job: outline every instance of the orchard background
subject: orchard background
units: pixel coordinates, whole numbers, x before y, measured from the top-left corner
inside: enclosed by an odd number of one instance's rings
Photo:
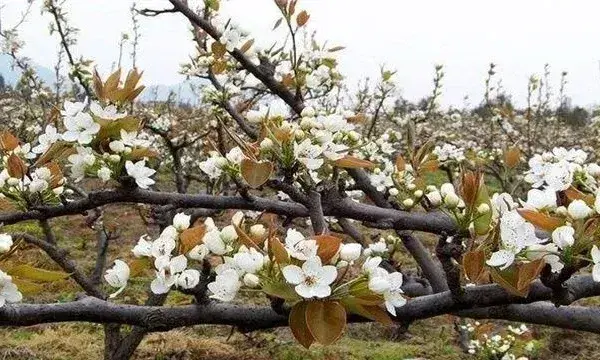
[[[278,17],[266,20],[284,36],[267,48],[243,29],[243,20],[224,17],[219,0],[167,0],[160,8],[146,8],[142,1],[131,8],[132,29],[117,42],[118,55],[111,72],[100,73],[92,60],[78,54],[78,31],[69,20],[69,0],[28,1],[18,22],[1,26],[2,51],[20,77],[14,85],[2,81],[0,100],[0,355],[6,359],[473,359],[585,359],[598,357],[600,274],[600,167],[598,161],[598,118],[595,110],[572,105],[568,93],[568,72],[552,73],[548,64],[526,82],[527,97],[515,103],[506,92],[493,62],[482,79],[485,94],[476,106],[442,107],[445,67],[435,65],[430,95],[415,103],[402,98],[396,71],[382,65],[378,77],[350,84],[338,67],[346,48],[329,42],[311,26],[311,14],[296,0],[273,0]],[[169,15],[188,23],[195,50],[181,67],[196,101],[184,101],[176,92],[163,99],[145,87],[143,71],[137,64],[141,17],[157,20]],[[53,81],[43,80],[33,61],[21,53],[26,44],[19,37],[32,12],[40,11],[51,20],[49,37],[59,43]]]

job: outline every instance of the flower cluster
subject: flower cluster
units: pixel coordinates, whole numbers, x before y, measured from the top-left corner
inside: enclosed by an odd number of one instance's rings
[[[514,327],[510,325],[498,332],[491,335],[485,331],[487,327],[476,321],[474,324],[469,323],[461,325],[461,329],[469,334],[473,339],[469,341],[468,353],[482,359],[491,360],[527,360],[528,356],[518,356],[514,353],[533,355],[536,349],[536,344],[534,340],[527,341],[522,347],[518,340],[528,340],[530,331],[526,325],[522,324],[518,327]]]
[[[175,254],[176,250],[181,248],[185,236],[185,232],[190,226],[190,216],[183,213],[178,213],[173,220],[173,224],[165,228],[157,239],[153,241],[148,240],[145,236],[141,237],[132,251],[137,258],[152,260],[155,271],[155,277],[150,286],[153,293],[158,294],[162,294],[166,293],[174,286],[184,289],[190,289],[195,287],[200,282],[200,274],[198,270],[194,269],[187,269],[188,261],[185,254]],[[111,297],[115,297],[125,289],[130,275],[130,268],[126,263],[121,260],[115,260],[115,266],[108,270],[105,275],[105,279],[111,286],[119,288]]]

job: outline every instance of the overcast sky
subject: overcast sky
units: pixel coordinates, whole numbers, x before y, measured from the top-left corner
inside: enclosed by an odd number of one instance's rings
[[[600,102],[600,23],[598,19],[600,0],[506,0],[500,1],[478,0],[300,0],[300,6],[311,14],[310,25],[317,30],[319,39],[347,47],[340,56],[342,73],[353,83],[365,76],[376,77],[382,63],[397,71],[397,82],[406,98],[417,99],[431,92],[434,63],[444,64],[446,73],[442,103],[462,106],[464,96],[469,95],[471,105],[479,102],[483,92],[483,83],[489,62],[495,62],[504,86],[518,103],[524,103],[528,75],[542,73],[544,63],[550,63],[555,89],[557,91],[561,70],[569,71],[567,91],[576,103],[584,105]],[[118,41],[122,32],[130,32],[131,24],[129,10],[132,0],[67,0],[70,19],[81,31],[75,53],[95,60],[100,71],[107,72],[118,56]],[[188,25],[183,16],[168,14],[153,18],[140,18],[142,36],[138,58],[139,66],[145,71],[144,82],[148,84],[175,84],[183,79],[178,73],[179,66],[193,51]],[[278,15],[272,0],[228,0],[222,10],[266,46],[274,37],[271,28]],[[43,66],[52,67],[55,61],[57,40],[48,36],[48,17],[39,16],[40,0],[36,0],[36,4],[28,22],[21,27],[22,37],[26,42],[25,54]],[[16,22],[25,0],[0,0],[4,7],[2,11],[3,27]],[[137,0],[139,7],[169,7],[168,0]]]

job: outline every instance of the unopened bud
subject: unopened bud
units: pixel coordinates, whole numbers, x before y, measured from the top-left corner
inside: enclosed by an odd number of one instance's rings
[[[260,283],[260,279],[255,275],[250,273],[246,273],[248,274],[244,275],[243,280],[244,283],[247,287],[252,288],[258,287]]]
[[[457,207],[460,202],[461,199],[454,193],[453,192],[448,194],[444,197],[444,204],[449,208],[453,208]]]
[[[477,207],[477,212],[480,214],[487,214],[490,210],[490,206],[484,202]]]

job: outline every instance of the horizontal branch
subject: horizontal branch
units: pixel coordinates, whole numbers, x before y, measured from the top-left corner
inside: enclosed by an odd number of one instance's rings
[[[515,304],[475,309],[461,311],[456,314],[459,316],[477,319],[500,319],[512,321],[551,326],[568,329],[584,331],[596,333],[600,333],[600,308],[595,307],[573,306],[566,306],[556,307],[554,304],[546,302],[539,302],[530,304]]]
[[[115,203],[140,203],[158,205],[170,205],[176,208],[233,209],[263,211],[294,218],[310,216],[307,207],[297,203],[256,197],[249,199],[238,196],[219,196],[202,194],[194,195],[165,192],[158,192],[139,189],[115,189],[92,192],[86,198],[69,202],[65,204],[56,206],[44,206],[31,211],[0,214],[0,222],[6,225],[28,220],[41,220],[68,215],[79,214],[97,207]],[[375,224],[381,228],[388,228],[400,230],[412,230],[436,233],[452,233],[456,230],[453,221],[446,215],[440,212],[422,213],[414,213],[391,209],[386,209],[371,205],[357,203],[347,198],[332,197],[330,193],[323,201],[322,208],[325,216],[342,217]]]
[[[205,324],[233,325],[248,331],[287,325],[287,317],[278,314],[269,307],[215,303],[169,307],[130,305],[112,303],[92,297],[87,297],[80,300],[68,303],[50,304],[8,304],[0,309],[0,326],[26,326],[43,323],[56,322],[75,322],[114,323],[141,326],[153,331],[163,331],[178,327]],[[397,321],[408,322],[450,313],[456,313],[474,317],[481,316],[504,318],[502,309],[509,309],[507,317],[527,319],[526,311],[529,307],[508,304],[526,304],[548,300],[552,297],[552,291],[537,281],[532,284],[529,295],[524,298],[517,297],[508,293],[497,284],[467,287],[461,301],[457,301],[450,291],[420,297],[412,299],[404,306],[397,309]],[[529,316],[530,322],[573,328],[581,328],[585,330],[600,333],[600,321],[595,319],[587,325],[578,322],[568,325],[565,318],[561,321],[548,319],[544,323],[542,315],[553,311],[545,305],[536,304],[532,309],[538,309]],[[600,283],[594,282],[590,276],[577,276],[566,282],[573,301],[582,298],[600,295]],[[579,307],[574,307],[575,310],[562,310],[555,313],[565,317],[569,316],[580,321],[582,316],[596,316],[598,312],[585,312]],[[366,321],[360,318],[351,317],[349,321]],[[497,307],[485,310],[480,308]],[[501,304],[510,306],[500,308]]]

